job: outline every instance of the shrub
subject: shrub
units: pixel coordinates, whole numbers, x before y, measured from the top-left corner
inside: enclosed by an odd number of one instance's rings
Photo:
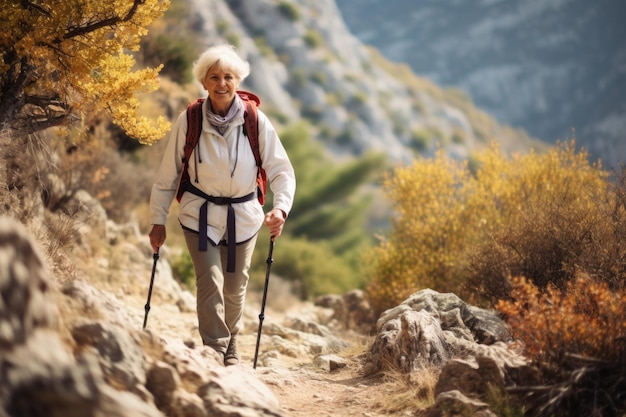
[[[525,343],[527,354],[537,362],[546,361],[555,364],[561,364],[568,353],[614,361],[623,360],[626,349],[626,291],[612,291],[606,283],[595,281],[586,275],[581,275],[566,284],[563,291],[552,284],[542,290],[524,278],[515,278],[512,284],[511,299],[498,301],[496,308],[506,316],[515,337]]]
[[[341,294],[351,289],[359,287],[359,283],[346,279],[354,275],[350,265],[335,254],[332,248],[324,242],[316,242],[310,241],[305,238],[295,238],[285,235],[277,239],[272,256],[276,261],[271,268],[271,273],[283,277],[293,283],[298,296],[302,299],[311,299],[316,296],[328,294]],[[266,232],[259,237],[253,259],[253,272],[250,279],[255,283],[260,285],[260,278],[266,276],[261,272],[266,270],[269,243],[269,239],[265,239]]]
[[[162,75],[168,76],[175,82],[181,84],[192,82],[191,66],[200,51],[195,41],[197,37],[198,27],[203,25],[200,16],[194,16],[187,2],[179,0],[174,0],[162,18],[158,20],[151,25],[147,34],[142,40],[140,49],[138,53],[141,59],[142,64],[155,66],[163,64]],[[219,21],[217,24],[219,29]]]
[[[526,352],[543,371],[547,385],[540,387],[519,387],[511,391],[522,396],[528,415],[541,416],[568,416],[621,415],[626,409],[626,400],[623,395],[626,385],[626,290],[611,291],[607,283],[595,280],[586,275],[580,275],[560,289],[550,283],[543,291],[524,278],[513,279],[512,300],[500,301],[497,305],[498,310],[505,314],[512,328],[514,336],[525,343]]]
[[[474,242],[483,225],[482,219],[485,214],[480,205],[481,199],[464,163],[452,160],[440,151],[434,159],[418,159],[410,166],[398,168],[384,180],[384,187],[392,202],[395,214],[391,221],[392,231],[389,237],[382,240],[379,246],[373,250],[371,270],[373,274],[367,292],[371,303],[379,312],[396,305],[413,292],[426,287],[445,292],[458,290],[463,263],[462,255]]]
[[[466,163],[455,161],[440,151],[433,159],[420,158],[410,166],[398,168],[385,179],[384,186],[395,208],[391,234],[374,249],[368,293],[371,303],[381,311],[397,304],[412,292],[425,287],[444,292],[453,291],[470,302],[492,305],[510,292],[508,276],[524,276],[540,287],[553,283],[560,288],[574,277],[577,271],[585,271],[616,287],[626,271],[626,250],[619,237],[626,229],[625,199],[618,199],[619,192],[608,187],[607,174],[597,166],[589,163],[585,152],[576,152],[574,142],[559,145],[544,154],[533,153],[508,159],[495,147],[476,156],[471,172]]]
[[[279,13],[284,17],[294,22],[299,20],[301,16],[300,17],[300,12],[297,6],[291,2],[285,1],[281,1],[278,6]]]
[[[305,34],[303,38],[305,43],[309,48],[313,49],[319,47],[324,44],[324,40],[322,36],[318,31],[312,30],[308,30]]]
[[[68,203],[79,190],[84,190],[97,199],[106,211],[109,218],[121,224],[130,219],[135,207],[145,200],[150,190],[151,185],[150,178],[151,172],[145,168],[137,170],[137,165],[132,159],[132,154],[122,154],[103,142],[109,142],[105,137],[94,137],[87,141],[81,141],[75,145],[59,140],[55,146],[59,161],[56,169],[56,173],[64,185],[60,194],[51,190],[45,194],[46,207],[53,212],[63,210],[64,205]],[[106,136],[105,132],[100,134]]]
[[[424,128],[414,129],[411,135],[409,142],[409,146],[417,152],[420,153],[426,150],[428,146],[431,141],[432,137],[430,130]]]
[[[0,159],[3,163],[0,178],[0,214],[10,216],[26,226],[39,242],[51,266],[52,272],[59,277],[70,278],[74,276],[75,270],[63,251],[73,246],[80,235],[79,229],[81,225],[76,218],[76,208],[70,209],[64,206],[54,212],[50,211],[51,196],[66,196],[66,189],[57,176],[54,164],[57,160],[43,138],[43,134],[22,135],[10,130],[0,130]]]
[[[483,184],[488,184],[494,199],[496,227],[490,228],[487,238],[471,253],[466,289],[491,303],[508,296],[509,287],[508,276],[523,276],[542,289],[551,283],[561,289],[580,272],[585,272],[616,287],[626,271],[626,250],[618,236],[626,230],[626,211],[607,181],[607,174],[597,166],[589,164],[586,152],[575,152],[574,144],[563,144],[543,155],[530,155],[510,163],[499,160],[483,160],[483,166],[477,171],[477,180]]]
[[[188,251],[182,249],[181,253],[174,257],[171,264],[173,276],[176,280],[184,285],[189,291],[194,291],[196,286],[196,277],[192,261]]]

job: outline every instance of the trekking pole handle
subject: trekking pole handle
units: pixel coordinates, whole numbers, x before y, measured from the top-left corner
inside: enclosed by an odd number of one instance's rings
[[[273,257],[272,259],[274,244],[274,237],[271,237],[270,240],[270,246],[267,260],[266,261],[267,264],[272,264],[273,262]]]

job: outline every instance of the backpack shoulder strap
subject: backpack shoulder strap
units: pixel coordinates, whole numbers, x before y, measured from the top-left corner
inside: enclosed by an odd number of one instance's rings
[[[244,133],[247,137],[249,141],[258,167],[261,167],[262,162],[260,156],[258,133],[258,121],[257,108],[260,104],[260,99],[254,94],[241,90],[237,91],[237,93],[243,100],[246,105],[246,109],[244,115]]]
[[[182,171],[180,176],[180,180],[176,196],[176,199],[180,202],[186,188],[186,184],[190,181],[188,170],[188,163],[192,153],[198,142],[202,129],[202,104],[205,99],[199,98],[187,106],[187,130],[184,148],[184,155],[182,159]]]
[[[258,123],[257,108],[253,103],[247,102],[247,108],[246,110],[244,127],[246,136],[247,136],[256,161],[257,166],[261,167],[262,162],[260,156],[258,133]]]
[[[260,99],[254,94],[243,91],[238,91],[239,96],[242,98],[246,105],[246,109],[244,115],[244,133],[247,137],[254,155],[257,167],[257,176],[258,200],[262,207],[265,203],[265,199],[267,186],[267,178],[266,173],[262,166],[262,161],[260,156],[259,141],[258,116],[257,108],[260,104]]]
[[[202,105],[205,99],[199,98],[187,106],[187,119],[188,125],[185,145],[184,150],[185,159],[183,163],[189,160],[191,154],[198,142],[202,129]]]

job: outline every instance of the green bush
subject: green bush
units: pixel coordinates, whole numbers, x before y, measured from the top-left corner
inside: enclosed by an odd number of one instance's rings
[[[297,295],[302,299],[310,299],[318,295],[331,294],[341,294],[351,289],[362,287],[363,282],[358,282],[350,264],[336,254],[330,244],[318,241],[311,241],[305,238],[296,238],[287,235],[279,237],[276,241],[273,252],[273,262],[271,268],[271,272],[295,284]],[[254,271],[251,275],[251,280],[260,285],[260,279],[266,277],[262,272],[266,269],[269,244],[269,238],[265,239],[263,235],[258,241],[254,256]]]
[[[304,41],[307,46],[312,49],[319,47],[324,44],[324,40],[320,33],[317,31],[313,30],[309,30],[305,33],[304,37]]]
[[[162,74],[170,77],[173,81],[182,84],[192,81],[191,67],[199,52],[195,42],[196,37],[193,25],[181,25],[180,22],[189,22],[193,20],[189,7],[184,1],[174,0],[162,19],[152,24],[147,35],[142,40],[139,54],[142,65],[156,66],[163,64]]]
[[[412,133],[410,139],[409,146],[413,149],[420,153],[426,150],[432,140],[432,135],[431,131],[425,128],[418,129],[414,129]]]
[[[193,291],[195,290],[196,280],[195,272],[191,258],[187,250],[182,250],[181,253],[174,258],[171,263],[172,272],[174,277],[177,281],[185,286],[188,290]]]
[[[286,1],[281,1],[278,6],[279,11],[282,16],[294,22],[300,20],[300,12],[298,8],[294,3]]]

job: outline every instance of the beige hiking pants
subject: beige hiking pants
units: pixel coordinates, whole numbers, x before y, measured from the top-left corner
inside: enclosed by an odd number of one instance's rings
[[[198,234],[183,229],[188,250],[193,263],[196,276],[197,308],[199,331],[203,344],[211,347],[220,353],[225,353],[230,339],[231,334],[237,334],[241,327],[246,291],[249,278],[249,270],[252,256],[256,243],[257,236],[236,246],[236,260],[235,273],[225,273],[227,257],[227,246],[222,245],[214,246],[209,243],[207,251],[198,251]]]

